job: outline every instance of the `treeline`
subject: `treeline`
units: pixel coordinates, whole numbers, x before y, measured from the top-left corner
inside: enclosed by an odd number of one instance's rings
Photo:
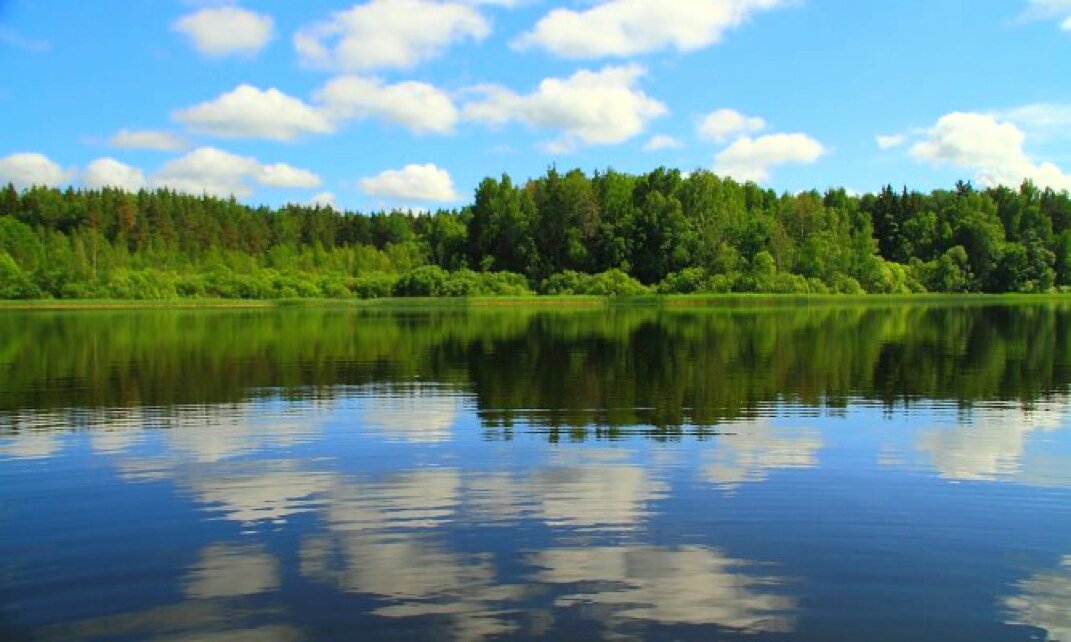
[[[768,292],[777,293],[1043,292],[1071,287],[1071,196],[1024,183],[1017,191],[1002,187],[981,191],[965,183],[927,194],[889,189],[857,197],[841,189],[782,194],[701,171],[687,175],[662,168],[645,175],[548,171],[544,176],[516,186],[508,176],[482,181],[470,207],[432,213],[383,212],[365,215],[318,206],[250,207],[231,200],[161,191],[16,189],[10,184],[0,192],[0,298],[100,298],[161,299],[183,297],[257,298],[597,294]]]

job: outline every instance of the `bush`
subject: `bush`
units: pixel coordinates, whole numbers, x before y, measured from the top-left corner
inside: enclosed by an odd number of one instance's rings
[[[658,286],[657,291],[663,294],[691,294],[709,291],[709,280],[705,271],[699,268],[688,268],[678,272],[669,274]]]
[[[650,289],[620,269],[613,269],[590,277],[581,293],[590,295],[607,296],[636,296],[650,293]]]
[[[572,295],[581,294],[585,287],[588,276],[574,271],[565,271],[560,273],[554,274],[543,281],[540,286],[540,293],[548,295]]]
[[[456,297],[475,296],[483,293],[480,275],[468,269],[463,269],[459,271],[452,273],[444,284],[440,293],[441,296]]]
[[[351,279],[346,282],[346,286],[353,294],[362,299],[370,299],[390,297],[398,280],[396,276],[381,272],[374,272],[369,274]]]
[[[832,293],[839,294],[856,295],[865,294],[865,291],[857,280],[837,271],[832,277],[830,281],[830,288]]]
[[[397,296],[408,297],[431,297],[441,295],[450,276],[446,271],[437,266],[428,265],[415,268],[403,274],[394,285],[393,294]]]
[[[517,296],[524,296],[532,294],[528,281],[523,275],[510,272],[486,272],[480,274],[481,284],[481,293],[488,295]]]

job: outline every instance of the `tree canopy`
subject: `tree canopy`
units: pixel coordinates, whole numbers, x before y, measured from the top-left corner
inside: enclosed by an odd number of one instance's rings
[[[644,175],[550,169],[542,176],[518,185],[509,175],[482,180],[470,206],[428,213],[384,212],[364,214],[317,206],[250,207],[237,201],[172,192],[33,188],[19,192],[11,184],[0,190],[0,298],[156,298],[201,297],[246,298],[512,295],[529,293],[600,294],[762,292],[779,293],[1044,292],[1071,286],[1071,196],[1025,183],[1017,190],[1002,187],[980,190],[966,183],[927,193],[887,187],[877,194],[853,195],[842,189],[783,194],[700,171],[688,174],[662,167]]]

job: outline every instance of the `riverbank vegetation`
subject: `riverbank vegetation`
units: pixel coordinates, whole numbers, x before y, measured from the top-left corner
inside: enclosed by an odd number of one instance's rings
[[[610,171],[589,176],[579,170],[563,173],[551,168],[543,177],[517,185],[507,176],[482,181],[470,206],[431,213],[387,212],[360,214],[319,206],[249,207],[236,201],[162,191],[16,189],[9,184],[0,194],[0,299],[246,299],[432,297],[558,295],[633,296],[649,294],[775,293],[780,294],[903,294],[929,292],[1054,292],[1071,287],[1071,196],[1032,186],[979,190],[966,183],[928,193],[889,189],[857,197],[840,189],[783,194],[698,171],[689,175],[661,168],[641,177]]]

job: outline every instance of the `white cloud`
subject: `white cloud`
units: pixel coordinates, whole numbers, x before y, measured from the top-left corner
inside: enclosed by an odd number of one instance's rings
[[[204,55],[211,57],[221,57],[229,55],[253,56],[260,52],[271,39],[274,27],[274,21],[272,17],[236,7],[223,6],[204,9],[180,18],[172,24],[172,29],[187,36],[195,48]]]
[[[324,113],[335,120],[375,118],[403,126],[415,132],[450,133],[460,116],[452,99],[444,92],[429,84],[418,82],[403,82],[395,84],[384,84],[381,80],[350,76],[335,78],[317,92],[316,99],[322,106]]]
[[[907,140],[906,135],[900,134],[893,134],[891,135],[877,135],[875,138],[876,143],[880,149],[885,150],[899,147],[905,144]]]
[[[643,146],[644,151],[651,152],[669,149],[675,149],[683,147],[683,143],[679,140],[671,136],[665,135],[655,135],[649,139],[647,143]]]
[[[315,187],[321,183],[319,178],[310,172],[282,164],[263,165],[254,158],[240,156],[211,147],[202,147],[167,163],[152,177],[151,184],[158,187],[167,187],[178,191],[197,194],[204,192],[212,195],[246,197],[253,193],[254,185],[261,185],[273,187]]]
[[[399,201],[450,202],[458,199],[449,173],[433,164],[410,164],[400,170],[387,170],[375,176],[363,178],[359,182],[359,187],[370,196]]]
[[[715,171],[742,181],[750,181],[761,182],[767,180],[772,167],[785,164],[812,164],[827,152],[820,142],[803,133],[765,135],[758,138],[744,137],[737,140],[717,155],[715,161]]]
[[[108,187],[117,188],[132,192],[145,188],[148,184],[141,170],[122,163],[112,158],[100,158],[90,163],[83,174],[83,182],[87,187],[97,189]]]
[[[325,134],[333,132],[333,125],[324,114],[300,100],[273,88],[262,90],[243,83],[233,90],[214,99],[174,113],[173,117],[196,131],[226,138],[263,138],[281,141],[289,141],[307,134]]]
[[[738,135],[748,135],[760,132],[766,128],[766,123],[762,118],[746,116],[732,109],[721,109],[712,112],[703,118],[698,127],[698,134],[700,138],[721,143],[725,142]]]
[[[1039,186],[1057,189],[1071,189],[1071,176],[1050,162],[1035,162],[1025,151],[1026,134],[1012,122],[1002,121],[991,115],[975,113],[956,112],[944,116],[911,147],[910,153],[914,158],[936,166],[950,166],[974,171],[978,182],[985,186],[1000,185],[1016,186],[1028,178]]]
[[[1060,28],[1065,31],[1071,32],[1071,0],[1030,0],[1028,8],[1023,15],[1022,18],[1026,20],[1056,20],[1060,22]]]
[[[313,206],[328,207],[337,210],[341,210],[338,204],[335,194],[331,192],[322,192],[315,195],[310,199],[309,204]]]
[[[72,177],[72,172],[66,171],[45,155],[37,153],[16,153],[0,159],[0,184],[12,183],[19,189],[37,186],[55,187],[68,182]]]
[[[391,68],[404,69],[436,56],[450,44],[466,39],[481,40],[490,33],[490,27],[481,15],[471,7],[455,2],[437,2],[429,0],[372,0],[335,13],[328,20],[310,25],[298,31],[293,40],[294,46],[305,65],[321,68],[360,71]]]
[[[725,32],[737,28],[759,12],[775,9],[788,4],[787,0],[692,0],[672,2],[661,2],[657,0],[603,0],[593,7],[580,11],[558,8],[551,11],[541,19],[532,31],[522,35],[514,41],[514,46],[522,49],[536,47],[565,58],[594,58],[608,56],[626,57],[671,48],[681,51],[694,51],[720,42]]]
[[[597,72],[582,70],[567,78],[548,78],[543,80],[536,91],[527,95],[520,95],[504,87],[489,85],[473,88],[482,97],[464,106],[464,116],[469,119],[495,124],[518,121],[534,127],[562,131],[562,137],[549,145],[552,149],[565,150],[580,144],[600,145],[621,143],[642,133],[650,120],[668,114],[667,106],[634,87],[645,73],[645,69],[637,65],[609,66]]]
[[[185,141],[177,135],[164,131],[134,130],[122,129],[109,139],[109,144],[114,147],[129,149],[146,149],[160,151],[182,151],[186,146]]]
[[[262,185],[283,188],[310,188],[319,187],[322,183],[321,179],[315,174],[309,171],[293,167],[287,164],[277,163],[278,164],[263,165],[255,176],[256,181]]]
[[[990,114],[999,120],[1008,120],[1021,127],[1031,140],[1044,140],[1071,136],[1071,104],[1063,103],[1036,103],[994,112]]]

